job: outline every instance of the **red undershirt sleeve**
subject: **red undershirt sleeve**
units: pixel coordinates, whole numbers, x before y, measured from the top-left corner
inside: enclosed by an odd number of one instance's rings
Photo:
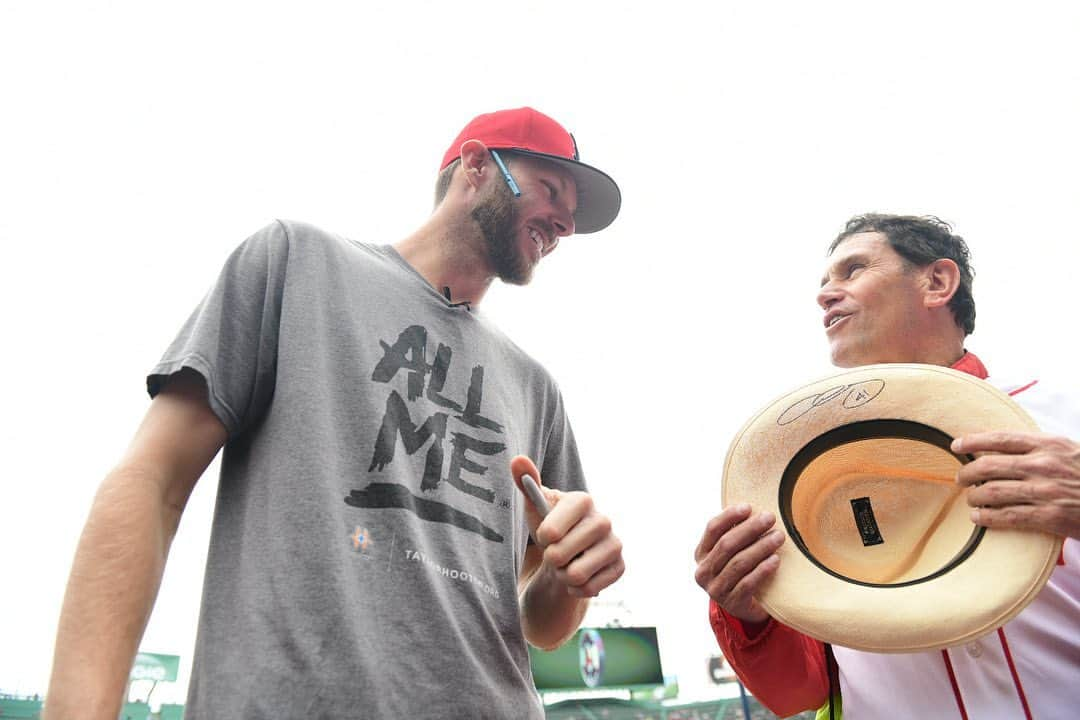
[[[714,601],[710,601],[709,611],[710,623],[724,655],[744,686],[764,705],[781,718],[806,710],[816,710],[828,700],[829,687],[824,644],[772,619],[753,635],[748,635],[741,621],[722,610]]]

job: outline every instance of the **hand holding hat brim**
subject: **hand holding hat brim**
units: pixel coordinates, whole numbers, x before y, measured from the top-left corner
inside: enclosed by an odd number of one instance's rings
[[[777,620],[818,639],[853,648],[879,652],[911,652],[960,644],[1000,626],[1020,612],[1043,587],[1057,560],[1062,539],[1042,533],[979,528],[972,524],[963,489],[955,484],[958,469],[973,458],[955,456],[948,447],[951,439],[992,429],[1025,432],[1038,430],[1034,422],[1011,398],[984,381],[950,369],[925,365],[872,365],[834,375],[784,395],[752,419],[733,441],[724,467],[723,505],[747,503],[756,509],[777,514],[790,538],[779,550],[780,566],[757,600]]]

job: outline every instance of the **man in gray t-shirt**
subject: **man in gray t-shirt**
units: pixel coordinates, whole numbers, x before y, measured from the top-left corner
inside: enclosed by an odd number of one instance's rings
[[[604,229],[619,212],[620,192],[608,175],[579,162],[573,137],[554,120],[527,107],[478,116],[457,136],[442,161],[433,215],[413,234],[392,246],[355,242],[301,223],[277,221],[251,236],[230,256],[215,284],[146,379],[153,401],[124,460],[104,481],[84,530],[61,615],[46,718],[116,718],[133,657],[156,593],[170,542],[193,484],[221,447],[224,451],[186,716],[190,719],[284,717],[431,718],[539,718],[544,716],[533,687],[526,646],[557,647],[577,629],[589,598],[622,576],[621,544],[588,495],[560,392],[550,376],[488,321],[478,306],[494,278],[521,285],[562,236]],[[522,492],[524,474],[538,480],[547,508],[537,508]]]

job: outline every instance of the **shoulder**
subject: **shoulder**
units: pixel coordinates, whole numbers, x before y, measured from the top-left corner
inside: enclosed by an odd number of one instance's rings
[[[1080,396],[1077,392],[1075,380],[1070,381],[1053,373],[1039,372],[1028,369],[1005,369],[1000,372],[993,370],[987,380],[1006,393],[1030,414],[1045,432],[1065,435],[1075,439],[1080,437]]]
[[[487,342],[498,347],[504,366],[516,368],[523,391],[528,391],[532,397],[544,398],[545,403],[562,407],[562,395],[558,384],[551,372],[537,359],[506,334],[489,318],[481,313],[476,315],[476,319],[483,329]]]
[[[486,315],[480,313],[475,317],[491,341],[497,343],[504,357],[516,365],[523,366],[531,375],[547,384],[554,385],[553,377],[540,361],[535,358],[508,335]]]
[[[310,223],[286,219],[275,219],[248,237],[236,250],[237,254],[278,257],[290,260],[296,257],[317,256],[363,258],[379,262],[387,262],[387,251],[385,247],[353,240],[345,236],[330,232]]]
[[[376,246],[358,242],[341,235],[327,231],[315,225],[300,221],[285,219],[277,219],[258,232],[276,241],[284,241],[298,247],[309,246],[318,246],[334,248],[360,248],[370,250],[376,250]]]

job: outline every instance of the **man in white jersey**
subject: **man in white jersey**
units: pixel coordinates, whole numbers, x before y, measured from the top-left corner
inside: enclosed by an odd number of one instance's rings
[[[45,714],[49,720],[116,720],[135,653],[156,595],[170,543],[193,485],[214,456],[224,447],[186,714],[187,720],[261,718],[543,718],[543,710],[533,684],[526,643],[553,649],[576,631],[590,599],[624,572],[620,542],[588,493],[561,394],[548,373],[497,329],[478,307],[494,279],[522,285],[564,236],[600,231],[616,218],[621,196],[611,177],[579,161],[576,141],[559,123],[529,107],[479,115],[452,141],[439,166],[435,209],[416,231],[392,245],[353,241],[302,223],[278,220],[248,238],[229,258],[216,283],[146,379],[153,401],[127,453],[99,489],[77,552],[62,612]],[[542,485],[536,504],[521,493],[526,473]]]
[[[826,645],[775,621],[754,598],[780,564],[776,551],[786,538],[771,514],[744,505],[729,507],[709,521],[695,553],[697,582],[710,596],[710,621],[723,652],[744,684],[767,706],[782,717],[817,707],[821,718],[844,716],[847,720],[907,718],[1076,718],[1080,669],[1080,443],[1080,406],[1036,377],[1009,379],[995,377],[963,343],[974,328],[973,274],[967,244],[938,218],[873,214],[853,217],[832,244],[818,299],[834,365],[848,367],[887,362],[924,363],[950,367],[986,379],[1007,392],[1036,419],[1044,433],[988,432],[955,439],[952,450],[958,454],[987,453],[960,469],[956,482],[967,487],[973,522],[984,527],[1039,530],[1067,537],[1058,565],[1044,589],[1028,607],[1003,628],[966,645],[937,652],[883,655]]]

